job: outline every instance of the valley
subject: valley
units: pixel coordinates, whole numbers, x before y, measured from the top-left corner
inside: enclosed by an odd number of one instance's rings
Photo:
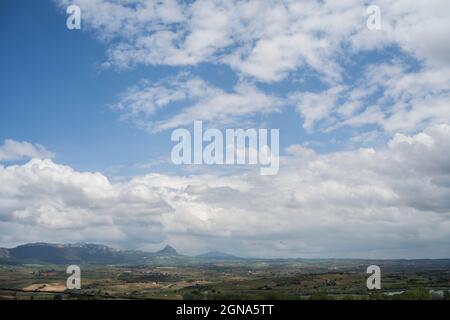
[[[195,257],[181,255],[173,248],[169,246],[155,253],[124,252],[104,246],[88,245],[65,245],[33,244],[22,248],[18,251],[10,250],[8,258],[2,258],[0,266],[0,299],[120,299],[229,300],[252,300],[256,299],[271,300],[283,299],[292,300],[324,300],[407,299],[448,299],[450,287],[450,260],[378,260],[344,259],[258,259],[240,258],[218,252],[214,252]],[[68,290],[65,286],[68,275],[66,271],[67,263],[80,262],[81,274],[81,290]],[[366,286],[366,267],[373,264],[379,265],[382,271],[382,290],[368,290]],[[55,259],[64,263],[47,262]]]

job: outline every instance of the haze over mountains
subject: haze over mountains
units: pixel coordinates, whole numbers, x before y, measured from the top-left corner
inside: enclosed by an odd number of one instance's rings
[[[338,266],[342,268],[364,268],[369,265],[374,264],[395,270],[408,270],[412,268],[450,269],[450,259],[417,259],[409,260],[405,259],[387,260],[361,259],[306,259],[302,258],[280,259],[266,259],[260,258],[238,257],[219,251],[213,251],[195,256],[189,256],[178,253],[175,248],[167,245],[161,250],[154,252],[148,252],[133,250],[122,250],[109,247],[105,245],[84,243],[66,244],[42,243],[30,243],[11,248],[0,248],[0,264],[6,264],[10,265],[19,264],[92,265],[121,265],[128,266],[165,265],[175,266],[231,263],[241,265],[253,265],[258,262],[264,265],[285,265],[291,263],[295,263],[304,268],[306,267],[313,271],[334,269]]]
[[[156,252],[147,252],[132,250],[120,250],[103,245],[83,243],[67,244],[37,243],[31,243],[18,246],[14,248],[0,248],[0,262],[13,263],[33,263],[56,264],[146,264],[156,262],[179,262],[188,261],[191,259],[210,259],[219,260],[242,259],[225,253],[216,251],[203,254],[196,257],[191,257],[179,254],[176,249],[168,245],[161,250]]]

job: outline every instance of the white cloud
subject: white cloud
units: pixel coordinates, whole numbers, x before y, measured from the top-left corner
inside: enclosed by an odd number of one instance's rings
[[[380,7],[381,13],[382,29],[374,32],[365,28],[357,28],[347,39],[355,53],[362,53],[372,50],[386,49],[390,46],[397,46],[404,52],[419,60],[429,67],[449,66],[450,46],[446,40],[446,32],[450,27],[450,22],[447,18],[446,12],[450,11],[450,3],[445,0],[433,0],[425,2],[418,0],[401,0],[393,2],[388,0],[378,0],[375,4]]]
[[[323,130],[330,130],[344,126],[350,126],[361,127],[368,124],[375,124],[388,133],[405,132],[417,132],[432,124],[450,124],[450,68],[439,67],[415,71],[408,71],[407,66],[395,60],[389,63],[369,65],[360,80],[351,86],[334,86],[324,91],[290,94],[290,101],[295,104],[298,112],[304,120],[303,127],[311,131],[318,127]]]
[[[238,83],[230,93],[208,84],[199,78],[182,74],[155,84],[150,84],[144,81],[141,86],[131,88],[121,95],[119,102],[115,104],[114,108],[122,113],[124,119],[130,120],[139,126],[152,131],[160,131],[192,124],[194,120],[202,120],[218,125],[234,123],[241,121],[247,121],[254,113],[266,114],[280,111],[282,106],[280,99],[264,93],[251,84],[247,83]],[[181,103],[185,106],[179,113],[170,118],[156,121],[155,116],[159,110],[169,107],[172,103]]]
[[[296,110],[302,117],[304,121],[302,126],[306,129],[311,131],[319,121],[329,118],[336,106],[339,95],[346,89],[342,86],[336,86],[322,92],[316,93],[309,92],[303,93],[295,93],[290,95],[289,100],[296,105]]]
[[[173,175],[152,174],[114,183],[101,174],[80,172],[49,160],[32,160],[25,165],[0,167],[0,241],[5,244],[41,240],[96,240],[138,247],[163,241],[172,243],[184,252],[218,249],[251,256],[263,256],[443,257],[448,255],[450,239],[450,166],[450,105],[450,48],[448,40],[450,2],[446,0],[418,0],[378,1],[382,15],[382,30],[373,32],[366,29],[365,4],[358,0],[256,1],[186,1],[59,0],[61,6],[76,2],[82,9],[83,27],[94,33],[107,47],[108,61],[104,64],[122,68],[144,65],[194,66],[203,63],[226,65],[235,71],[239,81],[232,91],[213,86],[199,78],[182,75],[155,84],[143,83],[126,91],[114,106],[125,118],[153,132],[190,124],[194,120],[203,120],[220,125],[251,120],[252,115],[281,111],[283,101],[257,88],[253,81],[273,83],[290,77],[315,76],[327,87],[321,91],[304,92],[302,88],[288,95],[288,101],[296,106],[307,130],[332,130],[341,126],[363,127],[375,124],[392,138],[385,147],[361,149],[322,155],[300,145],[289,146],[278,176],[262,177],[252,172],[226,175],[206,174],[185,177]],[[356,82],[349,83],[347,78],[352,59],[371,50],[387,53],[396,51],[397,58],[381,64],[369,64],[369,59],[362,59],[365,69]],[[0,160],[38,156],[38,146],[20,144],[0,150]],[[357,144],[376,140],[380,133],[372,128],[350,139]],[[165,119],[159,117],[161,110],[181,106],[181,111]]]
[[[6,139],[2,145],[0,145],[0,161],[15,161],[30,158],[52,158],[53,154],[47,150],[44,146],[37,144],[32,144],[28,142],[21,142],[9,139]]]
[[[364,22],[360,14],[365,8],[357,1],[348,1],[344,4],[336,4],[328,1],[322,4],[318,1],[278,1],[269,3],[258,1],[210,1],[198,0],[190,3],[171,1],[157,4],[152,1],[93,1],[79,0],[73,1],[61,0],[61,6],[65,6],[69,3],[77,3],[83,10],[85,24],[109,45],[109,61],[114,65],[121,67],[133,66],[137,64],[185,66],[206,62],[227,64],[241,74],[268,82],[280,80],[296,69],[308,66],[326,78],[333,79],[339,78],[339,67],[331,58],[339,49],[341,42],[358,27],[358,22]],[[168,17],[162,13],[175,12]]]
[[[194,253],[205,250],[220,249],[243,255],[327,257],[442,257],[448,254],[450,229],[450,157],[450,126],[437,124],[416,135],[396,135],[384,149],[364,149],[321,155],[298,145],[289,148],[290,156],[282,158],[282,165],[278,176],[262,177],[256,171],[222,176],[216,173],[187,176],[152,174],[135,177],[128,181],[113,183],[99,173],[78,172],[69,167],[56,164],[49,160],[33,160],[24,165],[0,167],[0,215],[1,243],[17,243],[33,240],[73,241],[99,239],[103,242],[132,247],[145,247],[152,243],[169,242],[183,252]]]
[[[117,106],[142,127],[156,131],[187,124],[194,118],[227,123],[248,114],[271,112],[278,109],[276,104],[246,81],[254,79],[265,82],[281,81],[291,74],[302,75],[313,73],[330,87],[321,92],[297,92],[290,95],[304,121],[304,127],[311,132],[320,123],[321,129],[328,130],[344,125],[357,126],[376,124],[388,132],[411,132],[420,130],[431,124],[446,123],[450,115],[448,110],[450,74],[449,68],[450,46],[447,38],[450,22],[446,14],[450,9],[448,0],[431,0],[424,3],[420,0],[378,1],[377,5],[381,7],[382,31],[371,31],[366,28],[366,5],[358,0],[332,1],[309,0],[305,1],[281,0],[268,2],[253,0],[243,1],[197,0],[189,3],[175,0],[158,2],[143,0],[124,1],[88,0],[59,0],[59,4],[64,7],[69,3],[76,3],[82,8],[84,25],[107,45],[109,58],[106,64],[124,68],[142,64],[148,65],[192,66],[200,63],[225,64],[235,70],[241,80],[232,93],[210,86],[198,78],[168,87],[159,85],[130,90]],[[372,50],[391,50],[397,47],[404,59],[408,55],[420,65],[420,70],[412,70],[410,65],[395,61],[389,64],[367,66],[366,78],[356,83],[344,83],[344,77],[348,71],[348,59]],[[149,122],[145,116],[154,116],[156,112],[170,103],[198,97],[198,102],[169,119]],[[382,97],[369,105],[370,95],[382,91]],[[204,91],[202,98],[191,91],[193,85]],[[253,106],[249,106],[249,99],[257,99]]]
[[[448,64],[450,53],[446,32],[450,26],[446,14],[450,9],[450,4],[445,0],[416,1],[404,0],[393,2],[385,0],[376,2],[382,9],[382,32],[371,32],[366,27],[366,6],[360,0],[330,1],[309,0],[305,1],[239,1],[199,0],[188,3],[176,0],[159,2],[142,0],[127,1],[85,0],[59,0],[59,4],[65,7],[69,3],[76,3],[82,8],[85,25],[109,45],[109,59],[112,64],[123,67],[139,64],[156,65],[194,65],[202,62],[223,63],[229,65],[240,74],[268,82],[280,80],[291,72],[307,66],[325,78],[334,81],[340,79],[341,71],[337,60],[347,46],[355,52],[379,48],[390,45],[397,45],[406,52],[433,65]]]

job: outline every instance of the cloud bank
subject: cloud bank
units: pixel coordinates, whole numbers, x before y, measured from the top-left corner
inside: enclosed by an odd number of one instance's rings
[[[253,122],[257,116],[281,112],[293,107],[299,117],[299,122],[308,133],[329,132],[345,127],[360,130],[349,142],[359,146],[363,140],[366,147],[320,154],[302,144],[291,145],[281,160],[280,174],[273,177],[262,177],[256,172],[220,174],[216,172],[184,176],[154,173],[118,182],[98,173],[82,172],[49,159],[52,155],[42,146],[8,140],[0,148],[0,162],[32,158],[28,163],[0,165],[0,244],[11,245],[32,241],[97,241],[125,247],[151,249],[166,241],[187,254],[220,249],[237,255],[266,256],[409,258],[448,258],[450,239],[450,46],[448,39],[450,2],[446,0],[378,0],[382,15],[382,30],[372,32],[366,28],[366,5],[360,0],[236,1],[57,0],[57,4],[64,9],[71,3],[82,7],[83,29],[104,44],[106,53],[103,67],[123,72],[144,66],[177,68],[178,75],[151,83],[145,80],[124,90],[112,107],[126,120],[152,133],[189,125],[195,120],[203,120],[218,126]],[[230,89],[214,85],[192,72],[199,65],[229,69],[237,80]],[[388,137],[388,143],[375,147],[371,144],[381,135]],[[318,84],[312,88],[304,85],[309,79]],[[280,86],[287,92],[276,92]]]
[[[140,176],[121,182],[113,182],[100,173],[80,172],[49,160],[34,159],[23,165],[0,166],[0,242],[12,244],[25,242],[38,236],[43,241],[99,241],[132,248],[151,248],[165,242],[173,244],[183,252],[194,253],[214,249],[233,250],[237,254],[254,256],[351,257],[403,258],[420,257],[439,258],[449,254],[450,233],[450,125],[434,125],[415,135],[394,135],[385,148],[335,152],[325,155],[316,154],[313,150],[297,145],[289,147],[289,156],[283,157],[280,174],[273,177],[264,177],[255,172],[236,175],[222,175],[215,173],[186,176],[155,174]]]

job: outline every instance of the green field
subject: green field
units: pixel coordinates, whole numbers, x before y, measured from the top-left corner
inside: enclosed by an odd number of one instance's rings
[[[196,299],[363,299],[448,299],[450,287],[450,270],[447,262],[419,261],[382,261],[376,262],[382,267],[382,290],[369,291],[366,286],[368,261],[344,260],[267,261],[263,260],[237,261],[194,262],[182,265],[115,266],[81,265],[81,290],[66,290],[65,285],[67,277],[65,265],[0,265],[0,299]]]

